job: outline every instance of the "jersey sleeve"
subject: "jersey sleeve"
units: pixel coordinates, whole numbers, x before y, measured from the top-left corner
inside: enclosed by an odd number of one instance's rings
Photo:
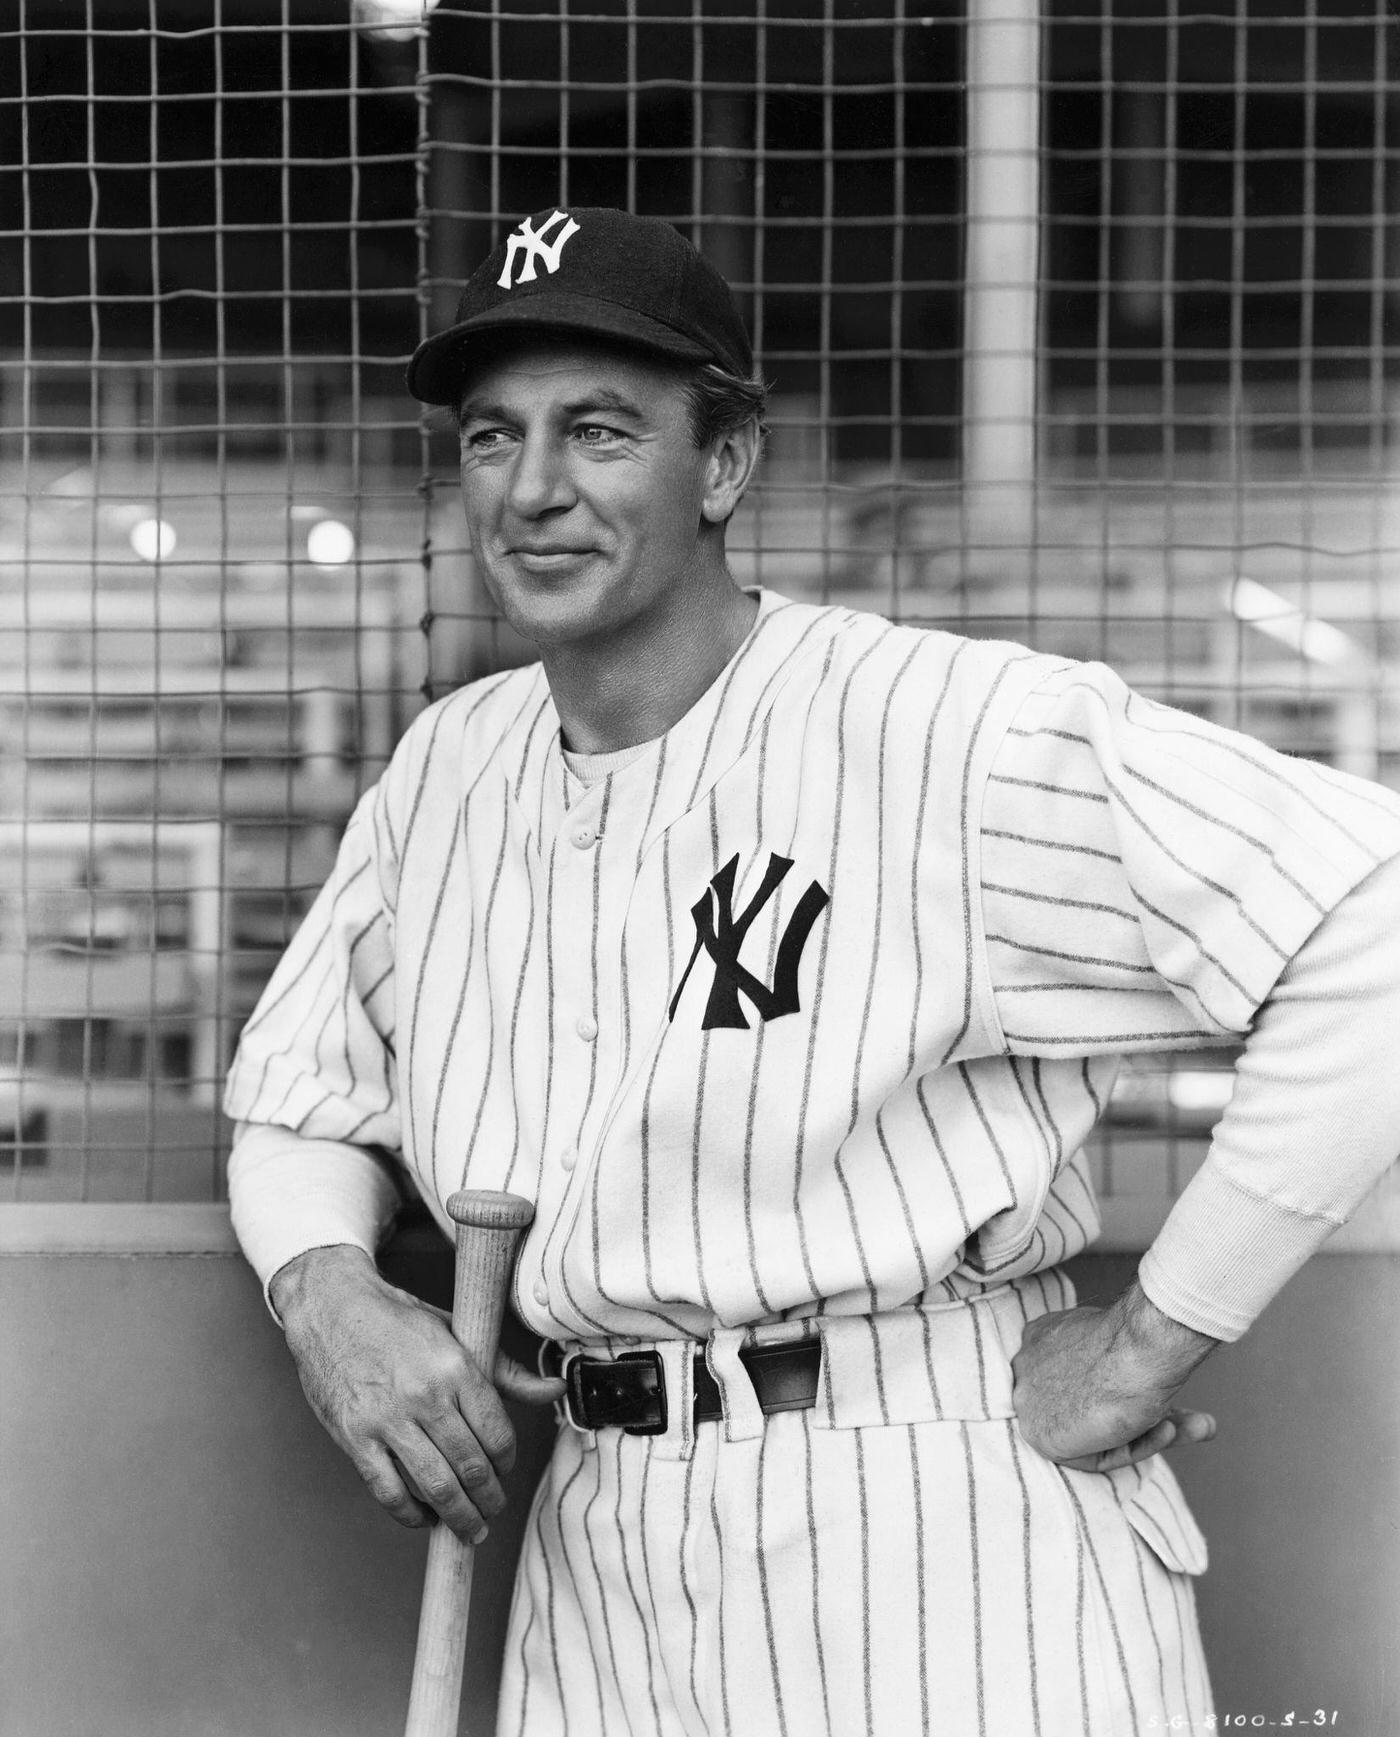
[[[1273,752],[1255,741],[1141,698],[1100,665],[1058,670],[1023,703],[994,760],[984,801],[981,852],[986,949],[993,996],[1008,1051],[1043,1057],[1244,1042],[1233,1102],[1216,1129],[1207,1155],[1140,1265],[1146,1294],[1171,1317],[1221,1340],[1239,1337],[1303,1261],[1350,1215],[1400,1151],[1400,1076],[1391,1054],[1400,1016],[1400,800],[1379,786]]]
[[[398,1098],[393,1060],[394,1020],[393,921],[396,863],[382,784],[363,797],[346,828],[333,872],[281,960],[241,1036],[223,1100],[227,1114],[242,1125],[229,1162],[230,1212],[241,1247],[265,1288],[285,1262],[314,1247],[349,1243],[372,1252],[400,1206],[401,1193],[386,1157],[400,1146]]]
[[[1148,1297],[1169,1316],[1217,1339],[1233,1340],[1242,1334],[1292,1274],[1354,1212],[1400,1154],[1400,1069],[1395,1064],[1396,1034],[1400,1032],[1400,859],[1391,859],[1330,911],[1288,965],[1260,1011],[1238,1064],[1232,1100],[1216,1129],[1205,1162],[1191,1179],[1141,1263],[1138,1277]]]
[[[387,830],[378,786],[361,800],[344,834],[335,868],[282,958],[243,1031],[226,1086],[223,1108],[234,1121],[280,1126],[308,1139],[325,1139],[398,1151],[401,1141],[393,1052],[394,1036],[393,863],[384,861]]]
[[[1272,751],[1255,741],[1139,696],[1103,665],[1082,664],[1059,668],[1024,701],[992,761],[983,803],[980,843],[986,954],[993,998],[1007,1050],[1026,1055],[1064,1056],[1233,1042],[1243,1035],[1287,964],[1329,910],[1381,863],[1400,853],[1400,800],[1379,786]]]

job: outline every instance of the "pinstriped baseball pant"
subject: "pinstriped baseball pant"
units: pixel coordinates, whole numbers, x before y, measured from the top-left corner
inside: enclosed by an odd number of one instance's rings
[[[1025,1447],[1011,1418],[1009,1359],[1027,1315],[1066,1305],[1059,1275],[1043,1275],[969,1303],[823,1323],[822,1391],[813,1410],[761,1417],[736,1356],[742,1333],[716,1335],[707,1352],[726,1402],[726,1419],[647,1438],[564,1430],[534,1503],[511,1611],[497,1737],[814,1737],[1118,1737],[1202,1722],[1211,1705],[1190,1577],[1204,1568],[1204,1545],[1168,1469],[1159,1459],[1109,1475],[1062,1471]],[[693,1345],[664,1344],[668,1381],[684,1382]]]

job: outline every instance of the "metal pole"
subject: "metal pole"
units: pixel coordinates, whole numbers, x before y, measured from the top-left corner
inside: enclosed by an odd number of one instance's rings
[[[972,0],[967,27],[967,233],[964,364],[964,487],[974,566],[978,549],[1028,550],[1034,541],[1039,273],[1040,14],[1037,0]]]

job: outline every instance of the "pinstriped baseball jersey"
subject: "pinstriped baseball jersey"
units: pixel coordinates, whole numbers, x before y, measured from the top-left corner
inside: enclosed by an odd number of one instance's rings
[[[520,670],[465,688],[420,717],[350,823],[337,868],[246,1029],[227,1095],[232,1116],[401,1153],[434,1209],[458,1185],[514,1188],[539,1202],[516,1276],[519,1314],[546,1337],[669,1336],[821,1312],[861,1314],[954,1295],[1051,1266],[1086,1245],[1098,1223],[1079,1151],[1125,1050],[1235,1038],[1323,912],[1400,844],[1397,804],[1382,791],[1299,763],[1131,695],[1104,669],[764,596],[754,632],[717,682],[665,737],[595,785],[570,774],[543,673]]]

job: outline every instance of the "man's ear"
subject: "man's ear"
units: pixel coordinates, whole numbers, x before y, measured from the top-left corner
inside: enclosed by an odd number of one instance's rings
[[[712,447],[707,462],[704,493],[701,504],[702,516],[711,524],[722,524],[733,514],[748,485],[760,455],[761,439],[757,419],[752,420],[718,438]]]

